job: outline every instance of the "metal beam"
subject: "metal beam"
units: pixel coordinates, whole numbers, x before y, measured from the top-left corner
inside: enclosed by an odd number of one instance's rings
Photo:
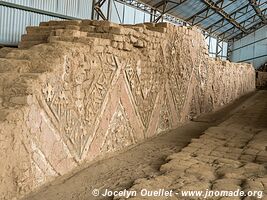
[[[166,0],[163,0],[161,1],[151,7],[155,8],[159,8],[159,7],[164,5],[166,2]]]
[[[154,10],[156,9],[151,7],[153,6],[149,5],[145,4],[146,3],[141,3],[136,0],[116,0],[114,1],[119,2],[123,4],[127,5],[136,9],[142,11],[146,13],[150,14],[153,12],[150,10]],[[181,24],[182,20],[177,17],[174,16],[167,13],[163,15],[162,18],[168,20],[166,21],[173,22],[175,24]],[[168,3],[173,3],[172,1],[168,0]],[[188,0],[180,0],[184,2]],[[161,12],[158,9],[156,10],[159,12]],[[174,7],[177,7],[178,5],[177,6],[175,5]],[[155,16],[157,17],[160,15]]]
[[[231,28],[227,30],[223,33],[218,36],[220,36],[227,33],[228,32],[232,31],[232,35],[233,35],[235,36],[233,36],[229,38],[230,37],[224,37],[227,38],[229,40],[238,40],[253,32],[262,27],[265,25],[267,25],[263,23],[265,22],[260,21],[260,22],[256,24],[247,30],[247,33],[240,33],[236,35],[233,34],[236,34],[236,32],[234,32],[234,28]],[[245,21],[240,22],[240,24],[245,25],[248,21],[252,20],[252,24],[253,23],[257,20],[258,20],[257,15],[254,15],[249,18],[244,20]],[[267,12],[267,8],[266,7],[263,11],[262,9],[262,13]]]
[[[162,13],[161,12],[160,16],[158,16],[157,20],[156,18],[154,22],[158,22],[159,20],[160,19],[167,13],[169,12],[180,5],[181,4],[177,4],[167,10],[165,10],[167,6],[167,3],[170,1],[166,1],[166,4],[164,5]]]
[[[93,1],[93,9],[92,16],[94,17],[93,15],[94,11],[98,14],[97,18],[98,20],[100,16],[103,20],[109,20],[110,6],[111,6],[110,1],[111,0],[108,0],[108,7],[107,16],[104,16],[106,15],[102,12],[101,8],[104,4],[107,1],[105,0],[99,0],[96,2]],[[93,17],[92,19],[94,19]]]
[[[227,20],[224,18],[221,19],[217,21],[216,21],[204,29],[211,33],[213,33],[217,31],[219,29],[225,26],[227,24],[223,24],[225,23],[223,22]],[[247,11],[248,13],[248,9],[250,5],[248,4],[246,5],[241,7],[236,10],[230,14],[230,17],[234,18],[235,20],[241,17],[239,16],[237,17],[236,15],[241,11],[244,9],[245,9],[245,13],[248,14]],[[218,26],[218,28],[214,30],[211,29],[214,29],[214,26],[215,28],[217,24]]]
[[[163,16],[166,12],[165,11],[168,1],[166,0],[161,1],[164,3],[162,5],[162,2],[160,6],[164,6],[163,7],[161,14],[154,20],[154,23],[157,23]]]
[[[260,9],[256,0],[247,0],[251,3],[250,4],[253,8],[255,12],[264,23],[267,24],[267,20],[265,16],[266,15],[263,15],[262,11]]]
[[[247,33],[241,33],[236,35],[229,39],[230,40],[231,40],[235,41],[240,39],[252,33],[266,25],[265,23],[261,21],[262,22],[260,22],[256,24],[250,28],[248,29]]]
[[[208,6],[213,9],[213,10],[224,18],[232,24],[243,32],[245,33],[248,31],[243,27],[236,21],[227,13],[221,8],[216,5],[212,0],[200,0],[203,2]]]
[[[200,11],[194,15],[186,19],[185,21],[189,21],[192,20],[192,25],[196,25],[198,24],[209,17],[210,17],[216,13],[214,10],[210,15],[209,12],[210,14],[210,10],[213,10],[209,7],[206,7],[206,8]],[[223,4],[224,2],[224,0],[220,0],[216,2],[214,3],[216,4]],[[202,18],[202,19],[196,22],[194,21],[198,18]],[[225,8],[230,5],[231,5],[231,3],[227,5],[223,8]],[[205,17],[200,16],[203,14],[204,14],[205,12]]]
[[[217,36],[224,38],[224,39],[229,38],[224,36],[228,33],[231,33],[231,35],[235,34],[235,32],[236,34],[235,29],[238,29],[235,27],[234,27],[227,29],[227,30]],[[243,26],[245,26],[245,25],[248,21],[252,20],[252,23],[254,23],[256,19],[256,15],[254,15],[246,19],[239,23]],[[234,19],[238,19],[244,16],[242,15],[236,18]],[[267,8],[262,11],[263,12],[265,12],[267,9]],[[248,12],[247,13],[248,15]]]
[[[3,6],[16,9],[22,10],[26,11],[40,14],[49,16],[56,17],[63,19],[72,20],[77,20],[81,18],[78,18],[57,13],[47,11],[26,6],[20,5],[13,3],[8,2],[0,0],[0,6]]]

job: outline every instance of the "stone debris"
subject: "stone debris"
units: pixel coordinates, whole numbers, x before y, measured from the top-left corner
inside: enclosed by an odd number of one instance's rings
[[[1,48],[0,53],[0,156],[1,160],[0,173],[0,199],[6,200],[15,199],[24,195],[59,176],[64,175],[83,163],[119,150],[162,132],[177,127],[182,123],[204,113],[217,109],[250,92],[255,89],[255,72],[252,66],[244,63],[234,64],[227,61],[216,60],[209,58],[206,44],[203,36],[196,28],[180,27],[165,23],[149,23],[133,25],[119,25],[106,21],[74,20],[72,21],[52,21],[40,23],[39,27],[26,27],[27,34],[23,35],[18,49],[6,48]],[[236,149],[228,147],[225,159],[237,158],[240,152]],[[256,158],[259,162],[263,162],[265,154],[260,152]],[[242,159],[247,160],[253,159],[250,154],[245,154]],[[215,156],[225,149],[217,149],[211,153]],[[199,147],[190,147],[187,151],[192,153],[193,149]],[[219,137],[213,143],[222,141]],[[215,178],[210,174],[206,174],[211,179]],[[200,163],[202,168],[209,167]],[[191,173],[197,173],[195,168]],[[209,151],[203,148],[202,152]],[[202,173],[197,175],[202,178]]]

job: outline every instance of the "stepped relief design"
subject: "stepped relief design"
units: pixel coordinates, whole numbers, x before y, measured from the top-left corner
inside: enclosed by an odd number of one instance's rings
[[[65,141],[65,142],[78,161],[86,150],[85,147],[89,140],[92,140],[92,134],[94,131],[96,125],[96,121],[99,116],[106,96],[117,68],[113,55],[107,56],[100,55],[93,55],[91,60],[82,60],[77,64],[67,57],[65,57],[64,64],[64,71],[62,76],[62,80],[49,80],[43,87],[42,91],[43,97],[47,106],[51,112],[48,112],[50,117],[55,119],[56,124],[55,124]]]
[[[151,23],[132,25],[119,25],[106,21],[75,20],[71,21],[51,21],[42,23],[37,27],[27,27],[27,33],[23,37],[18,49],[10,48],[0,48],[0,159],[4,161],[0,167],[0,177],[3,184],[0,184],[0,200],[18,199],[56,177],[70,172],[82,163],[92,161],[98,156],[103,156],[107,153],[123,149],[144,139],[178,126],[183,122],[200,114],[211,111],[255,89],[255,72],[251,65],[242,63],[234,64],[227,61],[216,60],[209,58],[204,38],[196,28],[178,27],[165,23]]]
[[[121,103],[120,102],[116,110],[116,111],[112,117],[109,127],[104,137],[104,141],[101,147],[101,152],[112,152],[117,150],[121,150],[126,147],[132,144],[136,143],[136,139],[134,137],[134,131],[131,126]]]

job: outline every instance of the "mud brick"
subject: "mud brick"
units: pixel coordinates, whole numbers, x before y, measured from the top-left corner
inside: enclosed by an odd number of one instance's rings
[[[39,26],[49,26],[49,22],[41,22],[40,21]]]
[[[9,101],[11,103],[17,104],[20,105],[26,105],[27,103],[27,96],[19,96],[17,97],[11,97]]]
[[[140,33],[136,33],[138,32],[130,28],[125,28],[125,26],[123,31],[125,36],[126,35],[136,34],[136,35]]]
[[[147,27],[147,29],[153,31],[157,32],[166,33],[166,31],[167,29],[163,27]]]
[[[94,26],[81,26],[80,30],[86,32],[95,32],[96,27]]]
[[[105,47],[103,46],[94,46],[94,50],[95,52],[100,53],[104,52]]]
[[[169,28],[173,26],[174,25],[172,25],[169,23],[164,22],[160,22],[155,24],[156,27]]]
[[[72,42],[74,41],[74,37],[70,36],[50,36],[48,39],[49,44],[51,42],[61,41]]]
[[[144,28],[140,27],[132,27],[132,29],[140,33],[143,33],[144,32]]]
[[[66,30],[68,29],[64,30],[62,33],[62,36],[67,36],[68,38],[68,36],[72,37],[76,37],[87,36],[87,32],[83,32],[75,30]]]
[[[107,26],[105,27],[111,26],[115,26],[117,25],[109,21],[102,21],[94,20],[93,22],[92,20],[92,25],[97,26]]]
[[[262,163],[267,163],[267,151],[261,151],[256,157],[256,161]]]
[[[123,50],[127,51],[131,51],[132,47],[133,46],[126,42],[123,42]]]
[[[113,41],[112,40],[111,45],[113,48],[117,48],[118,46],[118,42],[117,41]]]
[[[20,48],[28,48],[32,46],[40,44],[45,43],[44,41],[21,41],[18,46]]]
[[[98,33],[94,33],[88,32],[87,35],[87,37],[89,37],[102,38],[103,36],[103,34]]]
[[[74,25],[68,25],[67,24],[66,29],[75,30],[80,30],[80,26]]]
[[[96,32],[99,33],[109,33],[109,27],[107,26],[97,26],[95,29]]]
[[[93,45],[100,46],[106,46],[111,45],[111,40],[110,39],[106,39],[93,37],[88,37],[93,41]]]
[[[122,50],[123,48],[123,42],[118,42],[118,49]]]
[[[38,35],[40,34],[36,35],[31,35],[25,34],[27,35],[22,35],[21,40],[22,41],[42,41],[46,42],[48,37],[50,36],[46,34],[47,35]]]
[[[93,44],[95,40],[93,39],[95,38],[87,37],[78,37],[80,38],[76,38],[75,41],[80,43],[89,44],[89,45]]]
[[[26,28],[27,34],[50,34],[51,30],[52,30],[54,29],[48,26],[43,26],[41,27],[28,27]]]
[[[144,25],[147,27],[155,27],[156,23],[145,22]]]
[[[64,31],[64,29],[56,29],[58,30],[54,30],[51,34],[51,35],[58,36],[62,35],[62,34]]]
[[[69,25],[75,25],[77,26],[81,24],[81,20],[72,20],[58,21],[56,21],[52,20],[48,22],[49,24],[49,26],[53,26],[62,25],[66,26]]]
[[[134,47],[140,48],[144,48],[144,41],[143,41],[139,39],[136,43],[133,44]]]
[[[83,26],[92,25],[93,24],[93,20],[82,20],[80,25]]]
[[[146,28],[146,25],[142,23],[138,23],[140,24],[135,24],[135,26],[139,27]]]
[[[124,28],[120,27],[110,27],[109,30],[110,33],[119,35],[123,35],[125,32],[124,33]]]
[[[111,37],[109,38],[115,41],[119,41],[120,42],[124,41],[124,37],[119,35],[114,35],[110,34]]]
[[[135,37],[131,35],[130,38],[130,42],[132,43],[136,43],[138,39]]]

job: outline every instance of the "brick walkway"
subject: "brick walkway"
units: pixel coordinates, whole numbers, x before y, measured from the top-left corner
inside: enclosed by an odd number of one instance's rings
[[[175,199],[191,199],[188,197],[182,197],[181,191],[190,190],[204,191],[209,190],[219,191],[224,190],[232,191],[241,190],[245,192],[250,191],[263,191],[265,194],[262,199],[267,199],[267,103],[267,91],[260,91],[249,104],[242,106],[244,107],[224,122],[217,126],[207,129],[199,139],[192,139],[191,143],[180,152],[171,155],[167,158],[168,162],[161,166],[160,170],[163,174],[155,177],[136,180],[131,190],[138,191],[145,188],[153,191],[159,189],[173,190],[181,196],[176,195],[171,197],[162,197],[154,199],[166,199],[170,200]],[[254,197],[236,198],[230,197],[213,197],[212,199],[257,199]],[[134,200],[141,199],[151,199],[151,197],[133,197]]]

